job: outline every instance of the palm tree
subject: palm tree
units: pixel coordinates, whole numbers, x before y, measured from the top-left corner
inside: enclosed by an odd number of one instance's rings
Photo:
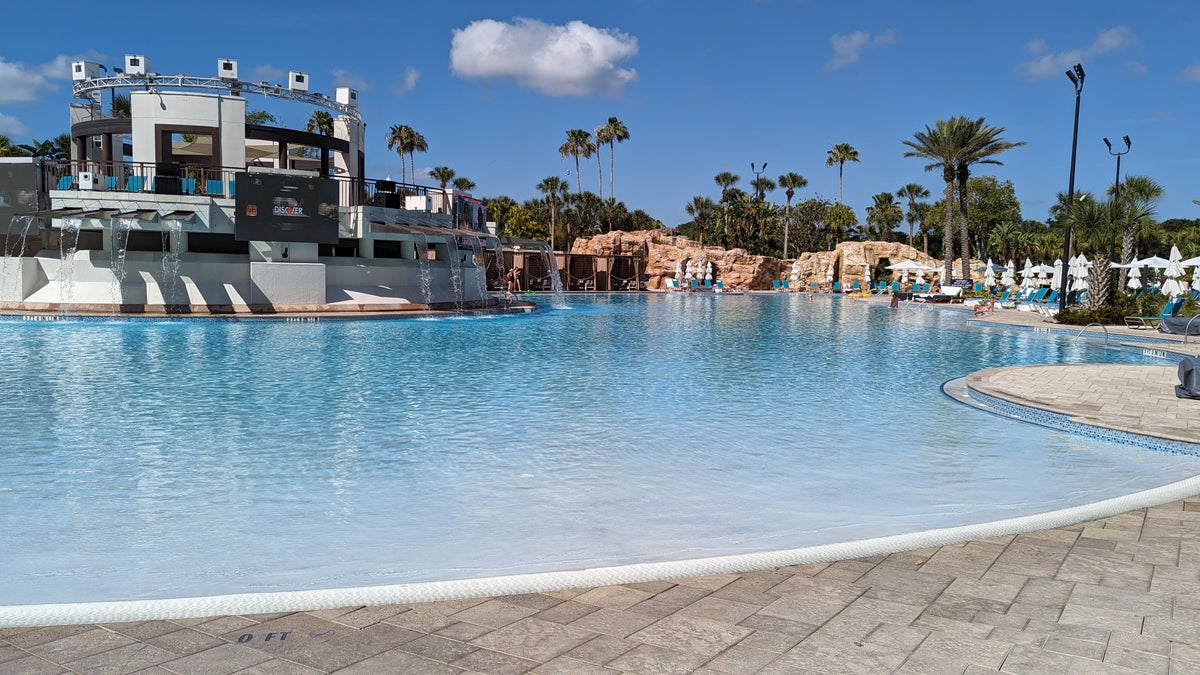
[[[730,207],[730,189],[734,187],[740,180],[740,176],[727,171],[718,174],[714,177],[714,181],[722,188],[721,201],[723,208],[724,233],[725,243],[729,242],[731,234],[729,213]]]
[[[306,125],[306,131],[310,133],[318,133],[328,137],[334,135],[334,120],[332,116],[329,112],[321,110],[313,111]]]
[[[873,205],[867,207],[867,222],[878,228],[882,241],[888,241],[890,232],[903,220],[903,213],[899,204],[894,201],[894,196],[886,191],[873,196]]]
[[[449,167],[439,166],[429,170],[429,176],[433,179],[439,181],[439,186],[441,190],[445,191],[447,184],[455,178],[455,171]]]
[[[562,158],[574,155],[576,167],[577,193],[582,193],[579,171],[580,165],[580,158],[590,158],[597,149],[590,133],[583,129],[571,129],[566,132],[567,138],[566,142],[560,146],[559,151]]]
[[[26,152],[22,146],[14,144],[8,136],[0,135],[0,156],[6,157],[21,156],[26,156]]]
[[[556,222],[555,224],[557,209],[557,196],[560,192],[564,192],[568,187],[567,183],[557,176],[548,176],[536,185],[536,189],[545,194],[550,208],[550,241],[552,250],[554,249]]]
[[[386,137],[387,146],[388,150],[396,150],[401,159],[402,178],[401,183],[407,183],[406,167],[404,159],[408,151],[409,140],[413,132],[412,128],[407,125],[392,125],[389,130]]]
[[[704,245],[704,236],[706,228],[706,222],[709,216],[715,208],[715,205],[710,198],[702,196],[694,196],[692,200],[685,206],[685,210],[688,215],[692,217],[697,226],[700,235],[699,240],[700,244]]]
[[[802,176],[793,172],[779,176],[778,183],[780,188],[785,189],[786,200],[784,222],[784,244],[783,255],[784,259],[789,259],[789,242],[791,215],[791,203],[797,189],[801,189],[807,187],[808,181]]]
[[[127,118],[131,117],[131,103],[128,95],[114,93],[110,105],[110,113],[113,118]]]
[[[832,148],[827,152],[826,167],[831,167],[837,163],[839,170],[839,198],[838,203],[841,204],[843,195],[842,188],[843,167],[846,162],[860,162],[859,153],[852,145],[845,143],[840,143],[832,146]]]
[[[905,217],[909,227],[910,235],[908,244],[912,247],[914,236],[914,227],[919,220],[919,213],[917,212],[916,203],[918,199],[926,199],[930,196],[930,192],[920,184],[914,183],[909,183],[904,186],[895,193],[898,198],[907,200],[908,206]]]
[[[415,152],[428,152],[428,145],[425,138],[418,132],[414,129],[410,129],[409,136],[406,140],[406,145],[410,161],[410,170],[409,174],[415,182],[416,177],[415,166]]]
[[[469,192],[476,188],[476,183],[465,177],[459,176],[454,178],[452,183],[455,189],[461,192]]]
[[[964,150],[964,141],[961,122],[964,118],[958,117],[948,121],[938,120],[932,129],[926,124],[925,130],[914,133],[914,139],[901,141],[912,149],[904,152],[904,157],[916,157],[932,161],[925,166],[925,170],[929,171],[940,168],[945,182],[944,197],[945,219],[943,225],[943,245],[944,275],[947,280],[951,279],[954,252],[953,241],[954,199],[955,167]],[[968,271],[964,266],[964,274]]]
[[[1164,192],[1163,186],[1152,178],[1145,176],[1132,175],[1127,177],[1120,186],[1119,197],[1124,206],[1132,207],[1136,206],[1151,207],[1161,198]],[[1123,231],[1121,241],[1121,263],[1128,264],[1134,258],[1137,227],[1139,219],[1135,220],[1127,220],[1123,225]],[[1127,269],[1122,268],[1120,275],[1120,284],[1123,289],[1127,279]],[[1117,196],[1116,184],[1109,188],[1108,193],[1112,198]],[[1128,215],[1129,211],[1126,207],[1122,209]]]
[[[765,200],[765,194],[774,190],[778,187],[774,181],[768,177],[760,176],[755,179],[752,183],[757,199],[761,201]]]
[[[63,156],[60,151],[59,147],[53,139],[43,141],[33,138],[30,144],[23,144],[16,146],[19,150],[21,155],[54,160],[63,160],[69,158],[69,155]]]
[[[595,132],[596,144],[608,143],[610,152],[610,198],[615,198],[614,185],[614,152],[615,144],[629,139],[630,135],[626,125],[616,117],[609,117],[605,124],[596,128]],[[599,152],[597,156],[599,161]]]
[[[963,151],[957,158],[955,164],[955,176],[957,181],[961,252],[964,277],[968,275],[970,263],[969,238],[969,226],[967,215],[968,184],[971,164],[1003,165],[994,156],[1013,148],[1026,145],[1025,141],[1009,142],[999,136],[1006,130],[1002,127],[994,127],[987,125],[982,117],[975,120],[959,117],[963,139]]]

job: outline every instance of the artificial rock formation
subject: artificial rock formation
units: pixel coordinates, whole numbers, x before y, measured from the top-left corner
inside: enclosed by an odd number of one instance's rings
[[[668,234],[660,230],[631,232],[616,231],[574,241],[570,254],[639,256],[645,261],[646,288],[653,290],[666,288],[665,279],[676,277],[679,269],[685,269],[689,261],[702,279],[708,264],[712,264],[714,281],[721,280],[726,287],[759,290],[771,289],[773,280],[788,279],[793,287],[809,288],[812,283],[824,285],[831,281],[839,281],[848,286],[855,281],[864,281],[867,265],[874,271],[882,260],[889,265],[909,260],[940,268],[942,261],[924,255],[915,248],[902,243],[870,241],[840,243],[834,251],[805,252],[798,259],[786,260],[749,254],[743,249],[728,250],[702,245],[686,237]],[[832,264],[833,278],[829,278]]]

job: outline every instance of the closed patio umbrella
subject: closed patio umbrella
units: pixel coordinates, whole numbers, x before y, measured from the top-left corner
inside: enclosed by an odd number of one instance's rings
[[[1086,290],[1088,287],[1088,282],[1089,272],[1088,267],[1089,263],[1081,252],[1075,260],[1074,284],[1070,290],[1077,291]]]
[[[1136,267],[1132,267],[1129,271],[1126,285],[1129,289],[1136,290],[1142,288],[1141,275],[1140,268]]]
[[[1015,276],[1016,276],[1015,262],[1010,259],[1007,264],[1000,281],[1002,287],[1008,288],[1014,285],[1016,282]]]
[[[1177,247],[1173,245],[1170,254],[1167,265],[1164,272],[1166,279],[1162,285],[1161,292],[1170,297],[1175,297],[1184,293],[1183,285],[1180,283],[1180,279],[1183,275],[1182,257]]]

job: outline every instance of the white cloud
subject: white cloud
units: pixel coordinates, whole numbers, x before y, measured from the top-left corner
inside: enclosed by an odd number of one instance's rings
[[[6,135],[11,137],[27,135],[29,131],[28,127],[17,118],[1,113],[0,114],[0,134]]]
[[[860,60],[862,52],[866,47],[896,44],[897,40],[894,29],[889,29],[883,33],[874,36],[864,31],[857,31],[848,35],[835,34],[830,37],[830,42],[833,49],[833,55],[823,68],[827,71],[832,71],[854,63]]]
[[[329,72],[333,77],[333,83],[334,87],[347,87],[355,89],[361,92],[369,89],[369,83],[361,77],[350,72],[344,69],[333,69]]]
[[[410,66],[405,69],[403,80],[394,84],[391,88],[392,92],[397,96],[401,96],[413,90],[415,87],[420,77],[420,70]]]
[[[636,70],[618,68],[616,63],[637,56],[638,39],[615,30],[596,28],[579,21],[572,21],[562,26],[550,25],[533,19],[517,18],[511,24],[490,20],[475,21],[463,29],[454,31],[451,49],[451,69],[457,75],[467,78],[512,77],[518,84],[552,96],[584,96],[600,92],[615,95],[637,77]]]
[[[1073,65],[1104,54],[1129,48],[1137,44],[1137,37],[1124,25],[1099,32],[1093,43],[1087,47],[1055,53],[1049,52],[1046,42],[1040,39],[1030,41],[1025,47],[1032,58],[1017,65],[1017,70],[1031,80],[1041,79],[1060,75]]]
[[[9,62],[0,57],[0,105],[38,103],[42,94],[57,87],[55,80],[66,80],[71,76],[70,62],[81,58],[64,55],[59,55],[49,62],[39,65],[30,65],[19,62]]]
[[[261,65],[257,65],[250,69],[251,79],[260,82],[277,83],[281,83],[285,81],[286,73],[280,68],[270,65],[265,64]]]
[[[1190,81],[1200,81],[1200,63],[1195,63],[1182,70],[1175,78]]]

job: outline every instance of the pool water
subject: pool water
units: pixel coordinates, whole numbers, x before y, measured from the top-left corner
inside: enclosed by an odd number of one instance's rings
[[[1000,418],[959,404],[940,392],[942,382],[982,368],[1027,363],[1140,362],[1143,357],[1087,339],[968,324],[965,312],[887,306],[800,295],[726,296],[681,294],[571,297],[568,307],[512,316],[290,323],[278,321],[0,321],[0,428],[5,429],[0,459],[1,604],[154,598],[402,583],[677,559],[821,544],[1013,517],[1109,498],[1200,474],[1200,459],[1104,442]]]

